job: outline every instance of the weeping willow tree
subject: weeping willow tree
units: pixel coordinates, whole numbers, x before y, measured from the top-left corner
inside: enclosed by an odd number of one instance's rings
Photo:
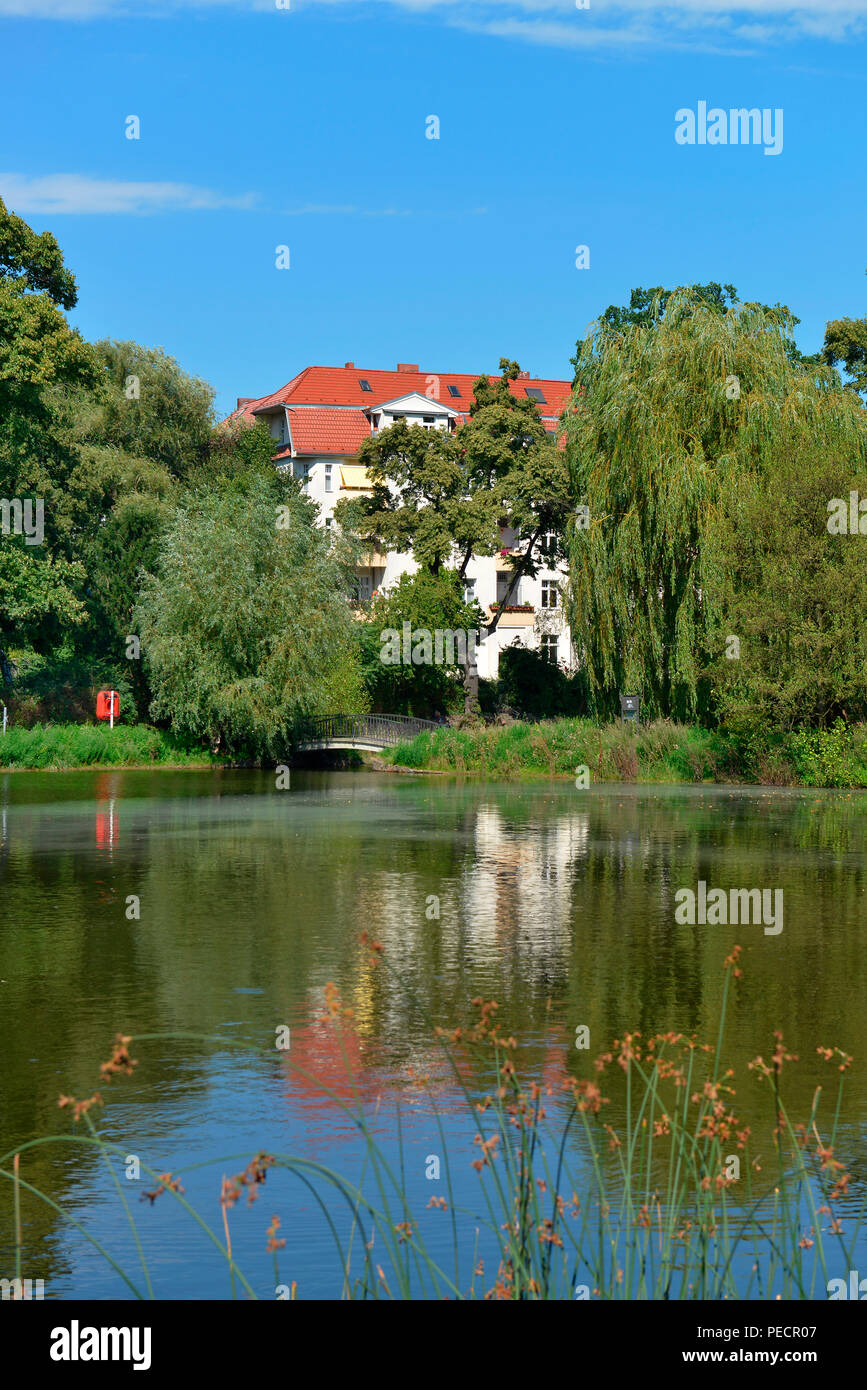
[[[787,312],[744,303],[721,311],[702,302],[692,291],[674,291],[655,323],[617,327],[600,320],[577,347],[575,385],[563,419],[575,515],[569,529],[570,579],[568,605],[575,645],[584,657],[594,708],[602,716],[616,712],[618,691],[642,694],[646,713],[682,719],[711,716],[714,694],[707,674],[724,640],[726,582],[716,530],[743,480],[763,477],[775,455],[796,432],[821,454],[863,447],[863,413],[831,369],[793,364],[785,350],[792,324]]]

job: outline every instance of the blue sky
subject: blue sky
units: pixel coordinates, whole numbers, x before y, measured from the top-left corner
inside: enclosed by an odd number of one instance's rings
[[[735,283],[743,297],[787,303],[803,320],[796,336],[805,351],[819,347],[827,319],[867,313],[864,165],[867,0],[756,0],[751,4],[591,0],[587,10],[563,0],[294,0],[287,11],[272,0],[0,0],[3,81],[0,97],[0,196],[36,228],[54,232],[80,285],[73,319],[87,337],[129,338],[164,348],[216,388],[220,414],[240,395],[264,395],[309,363],[389,367],[406,360],[433,372],[494,370],[505,353],[539,376],[570,376],[569,359],[589,320],[635,286],[713,280]],[[675,142],[675,111],[707,106],[783,109],[783,153],[768,157],[761,146],[683,146]],[[590,246],[590,269],[574,268],[578,244]],[[140,117],[141,139],[125,138],[127,116]],[[290,246],[291,269],[274,266],[279,245]],[[429,115],[440,117],[440,139],[425,138]]]

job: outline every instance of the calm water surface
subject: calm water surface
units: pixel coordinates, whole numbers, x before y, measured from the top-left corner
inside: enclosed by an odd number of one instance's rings
[[[116,1032],[134,1035],[135,1075],[102,1087],[107,1107],[94,1113],[105,1136],[159,1171],[184,1169],[186,1197],[221,1233],[220,1182],[260,1150],[298,1153],[360,1177],[364,1150],[355,1124],[313,1077],[349,1101],[355,1087],[387,1152],[399,1163],[394,1105],[400,1101],[407,1190],[436,1254],[451,1248],[442,1214],[425,1208],[437,1185],[425,1178],[426,1158],[443,1150],[430,1104],[413,1079],[428,1073],[442,1115],[457,1195],[471,1212],[479,1204],[472,1125],[441,1062],[431,1028],[468,1023],[476,995],[499,1000],[501,1026],[518,1039],[521,1072],[556,1086],[565,1075],[591,1075],[588,1055],[574,1049],[575,1027],[589,1026],[592,1057],[626,1030],[677,1030],[715,1039],[724,959],[735,942],[744,945],[744,974],[731,1000],[726,1058],[738,1070],[740,1114],[757,1130],[767,1125],[768,1094],[745,1067],[757,1053],[772,1054],[776,1027],[801,1061],[787,1073],[789,1110],[805,1118],[816,1086],[830,1079],[816,1046],[837,1045],[853,1055],[837,1153],[852,1171],[854,1198],[867,1184],[865,1141],[867,798],[858,793],[695,788],[456,785],[445,781],[354,772],[293,773],[291,789],[276,791],[273,772],[0,773],[0,1151],[52,1133],[79,1134],[57,1096],[93,1094]],[[336,1297],[341,1292],[331,1237],[313,1195],[291,1174],[272,1172],[258,1202],[231,1211],[234,1254],[259,1295],[274,1297],[275,1275],[265,1244],[272,1214],[281,1218],[280,1280],[297,1280],[299,1297]],[[82,1223],[141,1285],[141,1271],[123,1210],[99,1155],[79,1144],[57,1143],[24,1154],[21,1174]],[[152,1205],[140,1198],[145,1182],[123,1182],[160,1298],[228,1297],[226,1266],[202,1232],[165,1195]],[[22,1204],[25,1276],[46,1280],[46,1297],[130,1297],[131,1292],[80,1231],[26,1192]],[[755,927],[676,925],[674,893],[703,879],[711,886],[784,890],[784,930],[774,937]],[[330,980],[356,1018],[345,1056],[321,1016]],[[13,1274],[12,1187],[0,1180],[0,1276]],[[372,966],[358,939],[365,929],[381,942],[401,981]],[[288,1055],[273,1047],[280,1026],[291,1029]],[[272,1049],[264,1056],[236,1048],[242,1040]],[[131,897],[140,900],[140,920],[126,917]]]

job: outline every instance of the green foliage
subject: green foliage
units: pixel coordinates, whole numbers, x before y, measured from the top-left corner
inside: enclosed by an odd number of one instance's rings
[[[828,502],[842,498],[848,511],[850,489],[867,496],[867,421],[854,400],[852,430],[824,432],[817,421],[807,428],[795,418],[782,421],[761,475],[739,477],[721,501],[713,543],[722,587],[724,616],[708,671],[714,686],[715,707],[730,729],[742,732],[829,726],[841,717],[853,722],[867,719],[867,630],[860,616],[867,610],[867,570],[863,550],[867,540],[859,534],[828,534]],[[728,636],[738,637],[739,659],[727,659],[725,651]]]
[[[550,532],[560,541],[565,532],[570,500],[569,475],[565,456],[553,437],[548,435],[534,400],[511,391],[510,384],[520,379],[520,364],[503,357],[500,361],[501,377],[494,383],[484,376],[474,385],[475,396],[467,423],[457,437],[465,455],[473,492],[485,506],[485,515],[515,531],[518,553],[509,560],[517,583],[522,575],[535,576],[540,564],[542,538]],[[546,554],[546,562],[552,564],[563,552],[558,545]],[[496,629],[499,615],[495,615],[488,631]],[[491,539],[496,546],[496,538],[491,530]]]
[[[580,346],[575,361],[577,382],[565,417],[574,501],[589,508],[590,525],[571,534],[571,590],[567,601],[576,645],[583,650],[594,708],[601,714],[615,714],[619,690],[634,689],[643,695],[646,713],[686,719],[712,717],[712,692],[706,672],[720,651],[725,583],[715,529],[722,498],[735,496],[748,479],[761,478],[792,439],[808,437],[844,458],[856,457],[863,444],[863,418],[855,400],[840,390],[832,375],[794,366],[787,357],[784,322],[755,305],[712,310],[687,290],[670,296],[657,323],[616,329],[601,322]],[[727,395],[726,377],[737,377],[739,396]]]
[[[60,770],[96,766],[177,765],[206,764],[218,761],[200,748],[162,731],[141,725],[126,725],[118,722],[112,730],[105,724],[58,724],[28,727],[10,726],[5,736],[0,735],[0,767]]]
[[[668,301],[677,291],[667,290],[660,286],[649,289],[635,288],[631,291],[629,306],[610,305],[599,320],[616,331],[637,326],[647,327],[655,325],[664,317]],[[737,289],[731,284],[721,285],[715,281],[702,285],[694,284],[686,288],[694,303],[710,311],[723,315],[731,308],[741,304]],[[763,304],[751,306],[760,308],[770,320],[777,322],[783,329],[786,354],[792,364],[810,365],[819,364],[820,355],[806,356],[801,353],[791,335],[793,329],[800,321],[787,307],[778,303],[774,307]]]
[[[805,786],[847,787],[853,785],[853,778],[858,776],[854,756],[854,746],[852,732],[842,719],[838,719],[831,728],[818,730],[798,730],[789,735],[786,741],[786,749],[797,771],[800,780]]]
[[[642,725],[638,734],[618,723],[601,725],[586,718],[563,718],[539,723],[518,722],[505,727],[492,726],[461,730],[449,727],[398,746],[390,757],[396,765],[422,770],[446,772],[501,781],[523,781],[549,777],[575,777],[578,767],[588,768],[591,786],[611,782],[644,783],[742,783],[787,786],[867,787],[867,725],[784,734],[717,731],[660,720]]]
[[[823,360],[832,365],[842,364],[850,378],[846,386],[861,394],[867,392],[867,318],[856,319],[846,318],[827,323],[823,355]]]
[[[388,648],[382,637],[388,630],[403,634],[403,623],[409,623],[410,630],[478,632],[483,622],[479,606],[465,602],[460,579],[454,570],[441,569],[436,575],[421,570],[412,575],[407,574],[371,604],[367,620],[359,625],[362,644],[365,682],[374,708],[424,717],[454,710],[459,702],[464,669],[455,658],[450,664],[386,664],[381,658]],[[444,656],[449,655],[444,642]]]
[[[366,708],[358,657],[358,633],[346,598],[351,570],[341,553],[313,523],[312,505],[274,476],[269,482],[258,481],[246,492],[193,493],[178,510],[165,535],[156,574],[146,578],[136,614],[154,696],[151,707],[154,718],[169,720],[175,731],[207,740],[221,748],[273,756],[284,753],[293,720],[334,712],[357,713]]]
[[[157,462],[174,478],[182,478],[207,456],[213,423],[213,389],[205,382],[188,376],[161,348],[146,348],[134,342],[103,341],[93,346],[101,368],[100,382],[102,393],[98,415],[89,431],[91,443]]]
[[[28,652],[17,658],[15,682],[4,695],[13,723],[27,728],[40,723],[59,723],[67,721],[92,722],[95,717],[97,694],[101,689],[113,689],[119,693],[121,700],[121,716],[125,721],[136,720],[136,705],[131,663],[102,659],[86,660],[74,654],[69,645],[53,649],[49,656]]]
[[[498,702],[501,708],[511,710],[531,719],[545,719],[557,716],[573,716],[587,713],[588,697],[585,674],[581,671],[569,676],[555,663],[549,661],[542,652],[514,644],[505,648],[500,655],[498,685]]]
[[[541,777],[574,777],[579,766],[588,768],[592,785],[605,782],[695,782],[736,777],[732,753],[718,736],[692,726],[681,726],[662,721],[642,727],[638,735],[618,723],[601,726],[587,718],[562,718],[539,723],[517,722],[510,725],[459,730],[451,728],[420,736],[396,749],[392,759],[397,765],[481,776],[494,780],[530,780]]]
[[[0,535],[0,668],[10,669],[3,652],[10,647],[55,640],[59,625],[80,623],[83,612],[79,590],[83,572],[66,546],[61,523],[66,489],[76,460],[63,435],[54,397],[56,389],[92,386],[99,374],[94,354],[78,333],[70,329],[62,310],[76,304],[75,283],[52,236],[36,234],[0,202],[0,498],[42,499],[45,509],[45,544],[25,547],[18,537]]]
[[[467,473],[454,436],[444,431],[399,420],[376,435],[363,440],[357,460],[367,467],[373,487],[372,497],[352,502],[346,499],[339,500],[334,512],[340,524],[354,524],[365,541],[398,552],[412,549],[418,564],[435,576],[448,559],[456,543],[465,546],[467,531],[472,529]]]

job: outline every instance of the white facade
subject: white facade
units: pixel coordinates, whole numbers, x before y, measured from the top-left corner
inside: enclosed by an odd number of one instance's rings
[[[523,577],[510,598],[509,611],[504,612],[492,637],[482,640],[478,650],[478,667],[481,678],[497,677],[500,653],[513,644],[546,651],[550,660],[571,672],[575,664],[570,632],[564,618],[562,588],[567,573],[562,566],[544,565],[544,555],[537,552],[539,572],[535,578]],[[338,499],[367,495],[366,471],[354,455],[305,455],[294,452],[278,462],[278,468],[290,470],[319,509],[318,524],[327,528],[335,527],[334,508]],[[502,554],[490,557],[473,557],[466,569],[466,593],[478,602],[489,622],[493,606],[505,598],[511,578],[507,557],[515,543],[515,532],[501,531]],[[416,392],[370,408],[371,434],[375,434],[401,418],[428,428],[451,429],[459,413],[440,402]],[[418,566],[411,553],[373,553],[368,556],[369,563],[358,568],[358,598],[362,606],[405,575],[417,572]],[[292,442],[286,408],[275,406],[268,410],[272,437],[283,446]]]

